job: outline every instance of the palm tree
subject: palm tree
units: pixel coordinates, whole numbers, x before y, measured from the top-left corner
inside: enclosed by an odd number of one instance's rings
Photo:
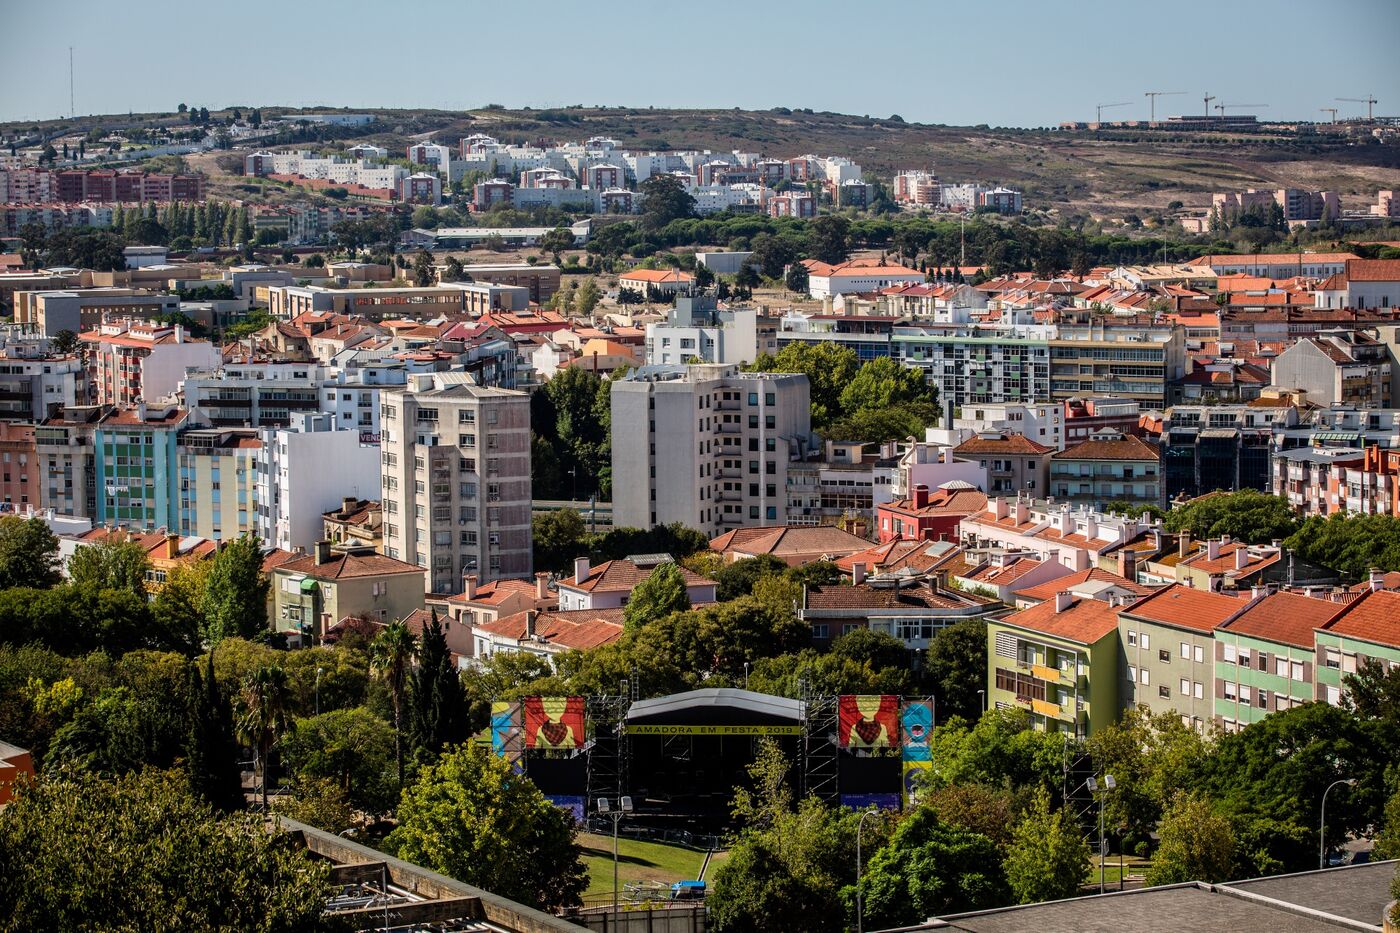
[[[240,710],[237,727],[240,738],[254,747],[257,754],[256,766],[261,771],[263,808],[266,809],[268,800],[267,777],[267,760],[276,741],[285,730],[288,722],[287,712],[289,701],[288,679],[285,670],[276,665],[264,665],[256,669],[246,677],[240,697]]]
[[[377,634],[370,646],[370,671],[385,681],[390,691],[394,712],[395,746],[399,783],[402,787],[404,775],[401,734],[401,711],[407,684],[407,674],[417,647],[415,637],[401,620],[390,624]]]

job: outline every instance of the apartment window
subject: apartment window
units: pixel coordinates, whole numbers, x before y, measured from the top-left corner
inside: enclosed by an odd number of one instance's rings
[[[458,415],[459,424],[475,424],[475,412],[468,410],[459,410]]]
[[[1159,649],[1159,661],[1163,663],[1170,663],[1170,655],[1168,650],[1164,649]]]
[[[1150,648],[1149,634],[1143,631],[1140,635],[1140,647],[1145,650]]]
[[[1158,690],[1159,698],[1170,699],[1171,695],[1168,686],[1159,686]]]
[[[1228,681],[1223,681],[1223,695],[1225,700],[1234,701],[1237,697],[1235,683]]]
[[[748,405],[758,405],[758,393],[754,392],[748,393],[747,402]]]
[[[758,461],[752,461],[752,460],[748,462],[748,472],[751,474],[757,474],[759,471],[759,465]]]
[[[1242,666],[1247,667],[1251,666],[1251,650],[1241,647],[1237,651],[1237,663]]]
[[[758,415],[754,414],[749,416],[748,421],[748,427],[752,429],[756,429],[759,423],[758,419]]]
[[[776,397],[775,393],[769,392],[765,394],[765,404],[770,406],[774,405],[776,401]]]
[[[1179,687],[1180,693],[1184,696],[1190,696],[1191,685],[1188,679],[1182,678],[1179,683]]]
[[[1304,662],[1298,661],[1291,661],[1291,679],[1297,681],[1304,681]]]
[[[1203,684],[1200,682],[1193,682],[1192,687],[1192,696],[1196,699],[1203,699]]]
[[[1193,647],[1193,655],[1195,663],[1204,663],[1204,647],[1198,645]]]
[[[1275,672],[1277,676],[1285,678],[1289,677],[1290,666],[1287,658],[1279,657],[1275,657]]]
[[[1137,647],[1137,633],[1129,629],[1126,633],[1127,645],[1131,647]]]
[[[1187,642],[1182,642],[1180,645],[1180,657],[1186,660],[1190,660],[1191,656],[1191,646]]]
[[[1252,688],[1248,685],[1242,683],[1239,684],[1238,693],[1239,700],[1244,703],[1248,703],[1252,701]]]
[[[1142,685],[1146,686],[1150,684],[1149,672],[1147,668],[1139,668],[1139,680]]]
[[[1227,643],[1223,645],[1222,657],[1224,661],[1234,663],[1237,657],[1235,645]]]
[[[475,448],[476,444],[476,438],[475,434],[459,434],[459,447]]]
[[[1128,679],[1130,683],[1136,683],[1137,679],[1137,668],[1131,665],[1127,667],[1128,673]]]

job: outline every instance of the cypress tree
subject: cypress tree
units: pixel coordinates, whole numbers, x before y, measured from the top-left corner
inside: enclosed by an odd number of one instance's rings
[[[185,767],[192,791],[217,809],[229,811],[240,808],[244,801],[240,775],[237,769],[239,746],[235,738],[232,708],[220,689],[214,673],[212,650],[208,657],[207,671],[202,678],[196,664],[189,664],[189,729],[186,740]]]
[[[411,675],[408,722],[411,744],[419,754],[431,761],[446,746],[466,741],[468,728],[465,697],[458,673],[452,661],[443,629],[434,610],[428,625],[424,626],[418,653],[418,665]]]

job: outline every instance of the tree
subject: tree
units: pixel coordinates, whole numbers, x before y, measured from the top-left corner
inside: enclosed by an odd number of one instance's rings
[[[1219,882],[1231,877],[1235,862],[1235,838],[1228,819],[1220,813],[1207,798],[1181,793],[1171,804],[1164,815],[1158,830],[1161,842],[1146,876],[1148,886],[1182,883],[1190,881]]]
[[[254,638],[267,628],[267,601],[270,590],[270,581],[262,569],[262,552],[257,540],[250,535],[245,535],[222,544],[213,559],[207,580],[203,608],[206,623],[205,638],[212,643],[230,637]]]
[[[1188,528],[1197,539],[1206,540],[1224,535],[1251,544],[1267,543],[1272,540],[1288,538],[1298,528],[1297,523],[1285,499],[1253,490],[1241,490],[1233,493],[1211,495],[1198,498],[1172,509],[1166,516],[1166,529],[1175,533]]]
[[[552,229],[541,236],[539,243],[540,249],[552,254],[555,264],[561,263],[561,252],[574,246],[575,236],[569,228],[560,226]]]
[[[762,576],[784,574],[789,566],[783,561],[771,555],[765,554],[753,557],[743,558],[725,564],[714,577],[717,584],[716,597],[718,601],[722,602],[749,595],[753,592],[755,584]]]
[[[956,784],[924,792],[921,796],[922,804],[932,809],[941,820],[987,837],[1003,852],[1009,848],[1013,840],[1013,832],[1017,825],[1017,810],[1012,791],[980,784]]]
[[[1007,880],[1013,894],[1020,903],[1030,903],[1076,896],[1088,872],[1090,864],[1090,851],[1078,826],[1064,809],[1051,811],[1049,793],[1042,787],[1036,790],[1029,809],[1014,830],[1012,842],[1005,861]]]
[[[1191,787],[1206,764],[1211,750],[1205,737],[1182,722],[1179,716],[1171,713],[1154,714],[1145,706],[1137,706],[1126,711],[1118,722],[1096,731],[1089,739],[1088,748],[1098,772],[1115,775],[1118,787],[1103,800],[1107,825],[1121,830],[1125,835],[1145,839],[1159,821],[1164,810],[1178,793]]]
[[[1375,845],[1371,856],[1373,860],[1383,860],[1400,858],[1400,788],[1391,794],[1386,803],[1380,829],[1375,838]]]
[[[370,646],[370,669],[373,674],[385,682],[390,692],[394,716],[395,752],[399,784],[403,784],[402,711],[407,685],[408,672],[417,649],[417,639],[402,621],[395,621],[387,626],[376,635]]]
[[[444,747],[461,743],[468,738],[466,701],[456,666],[452,660],[442,626],[434,609],[428,624],[424,626],[418,652],[418,663],[411,675],[409,697],[409,726],[411,741],[416,752],[430,760],[436,757]]]
[[[904,367],[889,357],[881,357],[865,362],[841,391],[840,400],[842,409],[849,413],[869,409],[882,409],[918,402],[933,404],[936,400],[936,390],[925,382],[920,369]]]
[[[537,569],[563,573],[569,569],[574,558],[582,556],[587,552],[586,537],[586,527],[582,518],[576,510],[566,508],[536,514],[532,519],[532,534],[534,553],[534,564]]]
[[[586,278],[578,288],[574,297],[574,312],[585,317],[591,315],[601,300],[602,294],[594,278]]]
[[[268,802],[269,758],[274,745],[287,728],[289,696],[286,671],[277,665],[264,665],[252,672],[244,682],[239,701],[237,732],[244,741],[255,748],[257,755],[256,765],[261,775],[261,787],[262,805],[265,810]]]
[[[929,780],[932,787],[971,783],[1018,788],[1041,786],[1054,789],[1062,783],[1064,747],[1063,738],[1034,730],[1026,711],[994,709],[987,712],[970,729],[965,721],[956,718],[935,729],[931,740],[933,765]]]
[[[785,287],[794,293],[807,294],[809,286],[809,276],[806,266],[799,262],[793,262],[788,266],[784,280]]]
[[[810,234],[811,254],[817,261],[834,265],[844,262],[848,258],[850,249],[850,222],[842,215],[826,214],[818,217],[811,223]]]
[[[144,598],[146,594],[146,574],[150,566],[145,548],[134,541],[108,536],[95,543],[79,546],[68,560],[68,576],[73,585],[96,590],[121,590],[133,593]]]
[[[46,587],[56,585],[61,578],[58,572],[58,558],[59,544],[57,538],[41,518],[22,519],[14,515],[0,516],[0,590],[15,587]]]
[[[970,619],[939,629],[927,649],[924,660],[926,674],[938,699],[938,712],[945,721],[953,715],[973,719],[981,715],[982,699],[978,691],[985,678],[987,667],[986,623],[979,619]]]
[[[672,561],[667,561],[656,567],[648,576],[635,586],[624,610],[624,629],[635,630],[649,622],[676,612],[682,612],[691,608],[685,581],[681,567]]]
[[[1283,543],[1301,559],[1333,570],[1351,580],[1364,579],[1372,568],[1400,568],[1400,518],[1384,515],[1350,515],[1337,512],[1328,517],[1312,516],[1305,519],[1297,531]]]
[[[212,651],[208,657],[207,668],[202,678],[196,664],[189,664],[188,710],[189,729],[185,746],[184,766],[192,793],[219,811],[232,811],[242,806],[244,799],[238,767],[239,748],[236,740],[232,709],[215,677]]]
[[[901,822],[886,845],[872,856],[862,881],[865,921],[871,927],[889,927],[911,924],[928,917],[1004,905],[1010,893],[998,850],[989,838],[941,821],[931,808],[921,807]]]
[[[332,710],[298,720],[283,740],[284,761],[295,777],[296,786],[322,780],[333,780],[349,805],[371,813],[383,813],[393,806],[399,789],[394,776],[394,736],[392,727],[365,707]]]
[[[417,287],[424,288],[433,285],[436,280],[432,256],[426,249],[420,249],[416,255],[413,263],[414,277],[414,283]]]
[[[533,907],[550,911],[578,905],[588,880],[570,816],[547,800],[526,777],[513,773],[510,764],[474,743],[452,749],[421,771],[415,783],[404,789],[397,813],[400,824],[386,841],[404,859]]]
[[[783,347],[776,356],[762,356],[749,368],[755,371],[802,373],[808,377],[813,428],[820,430],[844,414],[841,398],[844,388],[855,378],[860,368],[858,357],[853,349],[828,342],[811,344],[794,342]]]
[[[152,614],[157,624],[173,639],[196,647],[207,630],[204,612],[204,605],[208,579],[211,569],[209,561],[177,565],[168,571],[164,583],[151,601]]]
[[[455,256],[449,256],[445,261],[445,267],[440,279],[443,282],[456,282],[463,281],[464,271],[464,267],[461,261]]]
[[[670,174],[653,174],[639,185],[639,191],[643,197],[640,224],[644,230],[658,230],[675,220],[692,217],[695,213],[695,200],[678,177]]]
[[[60,356],[65,356],[73,353],[79,348],[79,342],[76,334],[73,330],[63,329],[54,334],[51,344],[54,353]]]
[[[325,898],[330,895],[328,862],[318,862],[255,814],[220,816],[192,795],[179,775],[152,770],[112,780],[71,773],[49,773],[0,811],[0,903],[6,904],[6,926],[15,929],[233,929],[255,931],[310,931],[322,929]]]
[[[187,114],[189,107],[183,102],[178,105],[177,112],[182,115]]]

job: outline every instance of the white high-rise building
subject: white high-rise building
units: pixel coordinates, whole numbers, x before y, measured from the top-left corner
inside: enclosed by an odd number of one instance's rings
[[[687,366],[646,366],[615,382],[611,388],[613,508],[614,526],[648,528],[677,521],[713,536],[738,526],[787,523],[787,476],[789,462],[805,455],[816,443],[811,434],[810,389],[806,375],[742,372],[735,366],[708,364]]]
[[[381,407],[382,489],[385,555],[427,568],[433,593],[458,593],[465,574],[475,574],[481,582],[514,577],[528,577],[532,573],[530,401],[525,392],[478,386],[464,373],[410,374],[406,386],[384,390]]]
[[[262,449],[258,453],[256,463],[257,532],[264,545],[289,550],[300,548],[308,550],[323,536],[322,514],[340,505],[346,497],[374,498],[380,483],[379,447],[362,441],[360,430],[337,430],[333,414],[298,412],[292,414],[287,428],[266,428],[261,430]]]

